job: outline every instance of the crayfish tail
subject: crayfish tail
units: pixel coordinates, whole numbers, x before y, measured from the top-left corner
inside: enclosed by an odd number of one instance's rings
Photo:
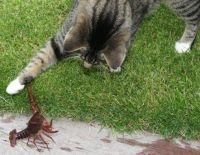
[[[16,133],[16,139],[21,139],[26,138],[30,136],[30,133],[26,127],[25,129]]]
[[[17,133],[16,129],[12,129],[14,130],[10,131],[9,136],[10,144],[13,148],[16,144],[16,141]]]

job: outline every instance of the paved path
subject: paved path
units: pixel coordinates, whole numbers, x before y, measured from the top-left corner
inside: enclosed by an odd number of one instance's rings
[[[153,134],[146,132],[139,132],[131,135],[127,135],[117,134],[108,129],[102,129],[100,125],[96,124],[88,124],[80,122],[75,122],[65,119],[61,119],[54,121],[54,128],[60,131],[52,135],[52,136],[56,143],[54,143],[46,137],[45,138],[49,143],[50,151],[44,148],[43,148],[41,152],[38,152],[34,145],[28,146],[26,145],[27,139],[17,141],[17,145],[14,147],[10,147],[8,136],[9,132],[10,131],[15,128],[19,131],[25,128],[28,121],[30,117],[20,116],[5,115],[0,117],[0,154],[7,155],[56,155],[54,154],[61,155],[200,155],[200,142],[196,141],[185,141],[176,139],[172,140],[164,140],[161,136]]]

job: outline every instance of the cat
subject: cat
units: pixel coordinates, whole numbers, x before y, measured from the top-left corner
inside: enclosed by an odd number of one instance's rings
[[[42,48],[38,52],[16,78],[16,79],[10,82],[6,90],[7,93],[12,95],[17,93],[25,87],[25,85],[29,83],[41,73],[51,66],[64,58],[79,54],[84,62],[84,66],[88,68],[98,64],[106,62],[109,67],[111,72],[120,72],[128,50],[131,43],[134,39],[138,28],[143,19],[151,10],[155,10],[162,3],[168,6],[185,21],[186,25],[185,30],[180,40],[175,43],[175,48],[178,53],[184,53],[189,51],[194,41],[199,27],[200,19],[200,0],[74,0],[72,7],[60,31],[46,43],[46,45]]]

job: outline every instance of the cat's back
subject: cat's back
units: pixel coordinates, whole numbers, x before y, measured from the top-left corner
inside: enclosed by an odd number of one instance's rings
[[[200,21],[200,0],[165,0],[167,1],[162,1],[166,4],[172,9],[179,15],[188,23],[196,23]]]
[[[129,0],[79,0],[78,2],[77,13],[74,15],[78,15],[77,16],[82,13],[87,18],[91,21],[91,25],[100,27],[102,25],[109,27],[111,29],[118,25],[120,24],[118,23],[124,23],[119,25],[123,25],[123,27],[131,27],[132,21],[132,12]]]
[[[123,15],[129,12],[129,13],[131,12],[129,0],[79,0],[78,3],[78,8],[76,9],[85,9],[89,12],[91,12],[91,13],[95,11],[96,15],[98,15],[102,13],[104,10],[104,14],[106,14],[112,12],[116,12],[122,15],[123,13]]]

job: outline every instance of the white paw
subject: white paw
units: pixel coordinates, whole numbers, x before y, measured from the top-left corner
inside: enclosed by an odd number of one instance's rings
[[[17,94],[19,91],[23,89],[25,85],[21,85],[19,81],[19,78],[16,79],[10,82],[6,90],[7,93],[11,95]]]
[[[117,67],[117,69],[110,68],[110,72],[115,73],[121,72],[121,67]]]
[[[191,43],[190,43],[176,42],[175,47],[175,48],[178,54],[179,53],[186,53],[190,51]]]

